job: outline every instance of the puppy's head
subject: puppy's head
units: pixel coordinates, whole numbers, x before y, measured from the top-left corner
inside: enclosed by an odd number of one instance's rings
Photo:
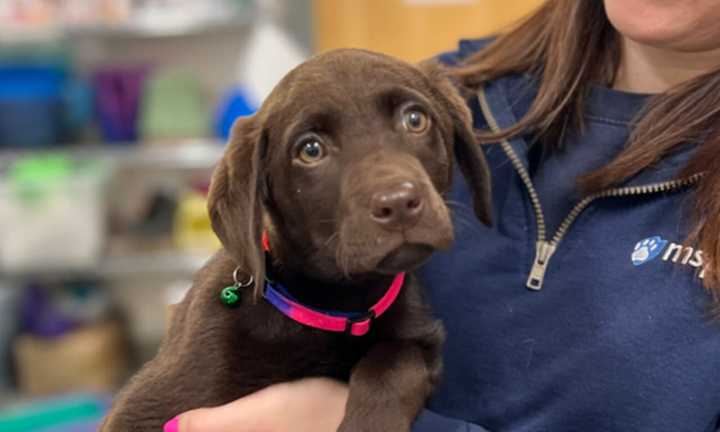
[[[411,270],[426,260],[434,250],[447,248],[453,240],[452,224],[442,194],[451,186],[453,152],[474,193],[474,210],[481,221],[490,224],[489,174],[482,154],[474,139],[470,113],[439,66],[429,63],[416,67],[380,54],[357,50],[338,50],[313,58],[288,74],[276,87],[256,116],[237,120],[226,153],[215,172],[208,201],[213,227],[226,248],[240,266],[262,278],[264,258],[260,245],[261,230],[269,228],[274,252],[283,264],[310,277],[331,280]]]

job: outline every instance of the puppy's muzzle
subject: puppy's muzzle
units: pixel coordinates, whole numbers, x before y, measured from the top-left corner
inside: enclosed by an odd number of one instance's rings
[[[391,231],[403,231],[414,227],[420,219],[424,210],[426,200],[423,193],[417,183],[409,180],[407,180],[383,186],[372,196],[370,210],[370,218],[383,229]]]

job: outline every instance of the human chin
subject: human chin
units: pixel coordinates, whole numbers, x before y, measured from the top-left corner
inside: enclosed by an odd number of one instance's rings
[[[656,48],[690,52],[706,51],[720,49],[720,28],[717,24],[720,20],[720,8],[716,0],[604,0],[605,7],[608,18],[615,29],[623,36],[635,42]]]

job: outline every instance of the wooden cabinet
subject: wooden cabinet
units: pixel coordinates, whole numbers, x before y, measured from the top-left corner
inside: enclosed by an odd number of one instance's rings
[[[313,0],[313,12],[316,50],[320,52],[341,47],[360,47],[393,55],[411,61],[418,61],[455,47],[458,39],[484,36],[493,33],[514,22],[540,5],[543,0]]]

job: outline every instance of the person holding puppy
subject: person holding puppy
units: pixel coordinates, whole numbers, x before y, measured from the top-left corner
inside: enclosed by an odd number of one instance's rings
[[[720,324],[715,315],[720,295],[720,31],[720,8],[716,0],[610,0],[598,1],[548,0],[540,9],[510,31],[491,40],[462,41],[457,51],[440,55],[439,60],[452,68],[468,98],[493,176],[494,228],[486,228],[473,218],[468,187],[459,178],[448,199],[455,207],[458,236],[452,251],[433,258],[420,273],[434,308],[447,327],[444,379],[429,406],[416,422],[414,431],[679,431],[702,432],[720,430]],[[343,417],[348,388],[340,382],[315,378],[273,386],[226,406],[184,413],[172,427],[180,432],[265,431],[334,431]]]

